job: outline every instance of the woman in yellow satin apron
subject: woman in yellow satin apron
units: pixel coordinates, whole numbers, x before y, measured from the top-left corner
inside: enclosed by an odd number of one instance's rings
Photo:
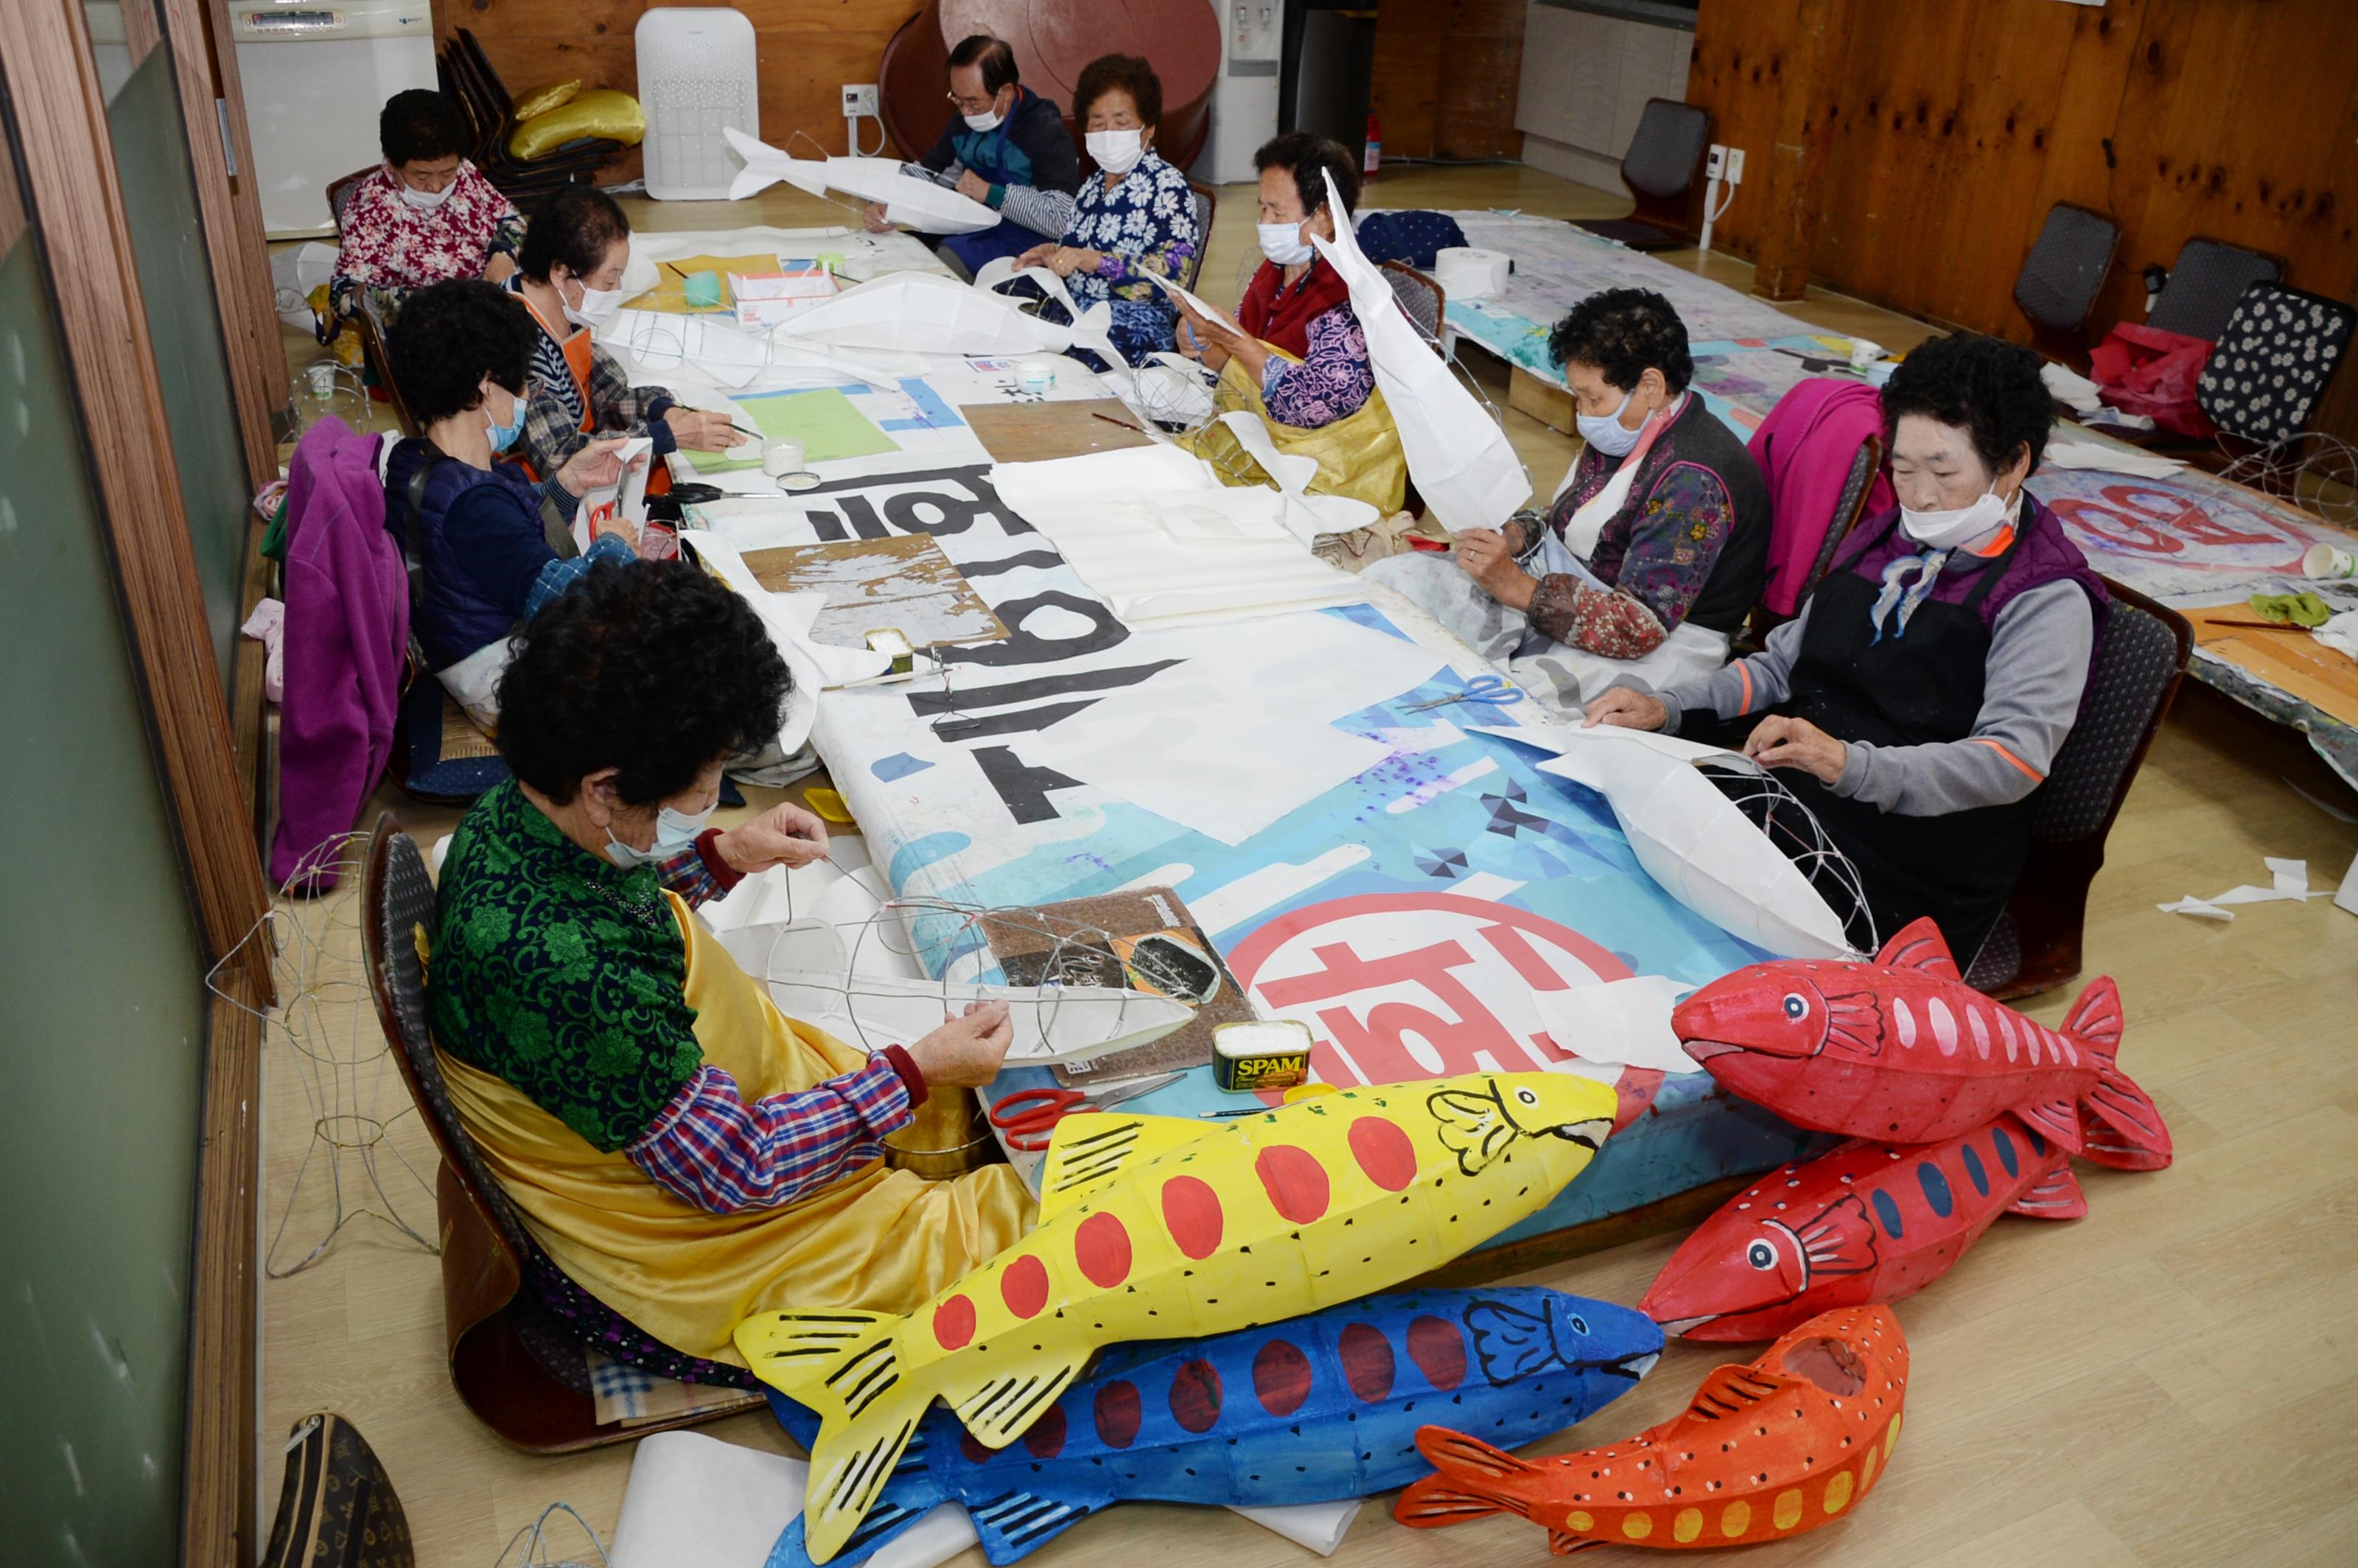
[[[549,199],[531,218],[514,273],[503,285],[525,301],[542,330],[533,356],[535,384],[517,454],[534,477],[554,472],[593,436],[649,437],[659,460],[675,449],[721,450],[746,440],[725,415],[685,406],[664,386],[631,386],[616,358],[596,345],[593,333],[614,315],[624,298],[621,282],[629,258],[629,223],[614,200],[591,187],[568,185]],[[651,469],[648,491],[659,494],[669,488],[668,466],[658,460]]]
[[[1003,1005],[974,1009],[920,1039],[869,1055],[784,1016],[691,912],[748,873],[822,858],[827,830],[816,816],[788,804],[728,831],[708,828],[724,756],[773,734],[789,676],[751,607],[721,583],[685,562],[600,563],[523,630],[503,683],[500,748],[515,778],[483,796],[462,821],[442,871],[427,974],[438,1053],[452,1101],[487,1164],[555,1265],[661,1350],[742,1367],[730,1331],[756,1311],[824,1306],[903,1313],[1022,1236],[1035,1215],[1022,1181],[1005,1164],[936,1183],[882,1164],[882,1143],[936,1087],[989,1083],[1012,1038]]]
[[[1362,499],[1388,515],[1403,504],[1407,470],[1397,430],[1374,376],[1363,334],[1344,281],[1309,243],[1312,233],[1333,240],[1336,220],[1325,195],[1328,177],[1349,210],[1357,206],[1360,183],[1356,165],[1337,143],[1297,131],[1276,137],[1259,149],[1259,239],[1264,260],[1251,279],[1237,313],[1240,333],[1179,303],[1178,347],[1220,375],[1213,395],[1218,411],[1246,410],[1263,417],[1281,452],[1314,458],[1320,467],[1309,491]],[[1265,482],[1260,469],[1225,427],[1215,422],[1184,442],[1239,484]]]

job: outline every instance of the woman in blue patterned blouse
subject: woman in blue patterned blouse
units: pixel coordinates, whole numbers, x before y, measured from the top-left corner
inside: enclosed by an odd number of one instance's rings
[[[1152,151],[1162,108],[1162,85],[1146,59],[1118,54],[1102,57],[1084,68],[1076,92],[1076,111],[1085,125],[1085,146],[1099,168],[1097,176],[1083,180],[1063,243],[1036,246],[1018,259],[1020,267],[1047,266],[1064,279],[1076,307],[1085,311],[1101,300],[1111,304],[1111,342],[1133,364],[1174,346],[1174,312],[1147,274],[1177,280],[1185,275],[1205,241],[1185,175]]]

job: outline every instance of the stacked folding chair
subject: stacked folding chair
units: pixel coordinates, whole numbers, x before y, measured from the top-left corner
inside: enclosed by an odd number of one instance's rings
[[[460,27],[438,59],[443,91],[459,103],[476,141],[472,162],[526,216],[566,184],[593,184],[597,169],[622,149],[622,144],[610,139],[584,137],[569,142],[541,158],[526,161],[511,157],[507,143],[515,127],[513,99],[471,31]]]

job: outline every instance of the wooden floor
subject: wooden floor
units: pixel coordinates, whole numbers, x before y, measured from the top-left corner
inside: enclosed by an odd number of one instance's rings
[[[2073,1225],[2003,1220],[1950,1277],[1898,1309],[1915,1357],[1903,1447],[1870,1500],[1834,1527],[1746,1555],[1747,1563],[1968,1566],[2358,1563],[2358,920],[2323,902],[2252,905],[2224,927],[2156,912],[2156,902],[2266,879],[2262,855],[2305,857],[2317,881],[2334,882],[2358,852],[2358,829],[2305,800],[2292,786],[2358,813],[2354,797],[2298,740],[2190,684],[2129,797],[2091,903],[2089,970],[2119,979],[2129,1022],[2122,1062],[2167,1111],[2180,1151],[2175,1168],[2150,1175],[2080,1169],[2093,1212]],[[265,1286],[264,1519],[275,1509],[285,1432],[307,1411],[333,1407],[355,1422],[388,1465],[427,1568],[486,1568],[516,1529],[561,1498],[610,1534],[628,1470],[628,1447],[546,1461],[508,1451],[460,1408],[443,1374],[438,1263],[363,1218],[308,1271]],[[1035,1556],[1043,1567],[1151,1558],[1172,1568],[1303,1568],[1303,1551],[1227,1511],[1137,1505],[1087,1522]],[[1520,208],[1554,216],[1611,215],[1627,201],[1513,167],[1387,175],[1369,204]],[[1545,1537],[1518,1519],[1421,1533],[1395,1526],[1384,1503],[1366,1509],[1334,1561],[1357,1566],[1542,1562]],[[327,937],[308,1033],[315,1048],[365,1049],[376,1026],[352,980],[350,891],[290,913]],[[312,1115],[287,1038],[267,1045],[265,1238],[276,1228],[312,1134]],[[1640,1388],[1548,1449],[1607,1442],[1675,1412],[1719,1355],[1675,1346]],[[1530,1274],[1527,1281],[1626,1303],[1635,1302],[1676,1241],[1665,1235]],[[812,199],[772,195],[746,207],[633,208],[649,228],[825,221]],[[1815,289],[1794,314],[1900,348],[1928,328]],[[1249,189],[1224,191],[1205,280],[1232,276],[1252,241]],[[282,1264],[307,1252],[331,1212],[317,1164],[276,1253]],[[1508,424],[1536,476],[1551,486],[1573,443],[1512,412]],[[412,1226],[432,1233],[431,1195],[381,1155],[387,1188]],[[728,1441],[787,1451],[767,1417],[749,1414],[704,1429]],[[455,818],[385,792],[379,801],[428,842]],[[398,1118],[387,1141],[430,1179],[432,1154],[413,1117]],[[1726,258],[1668,257],[1742,288],[1749,269]],[[406,1104],[389,1065],[373,1089],[380,1115]],[[2058,991],[2029,1007],[2052,1024],[2071,999]]]

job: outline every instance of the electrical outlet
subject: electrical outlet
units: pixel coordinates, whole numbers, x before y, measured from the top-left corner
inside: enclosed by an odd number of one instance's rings
[[[1732,185],[1740,185],[1743,179],[1746,156],[1745,150],[1739,147],[1731,147],[1727,150],[1725,180]]]
[[[879,112],[878,87],[874,84],[845,84],[841,87],[842,111],[846,116],[876,116]]]
[[[1725,166],[1727,149],[1724,145],[1712,144],[1707,152],[1706,178],[1715,180],[1723,178],[1725,175]]]

